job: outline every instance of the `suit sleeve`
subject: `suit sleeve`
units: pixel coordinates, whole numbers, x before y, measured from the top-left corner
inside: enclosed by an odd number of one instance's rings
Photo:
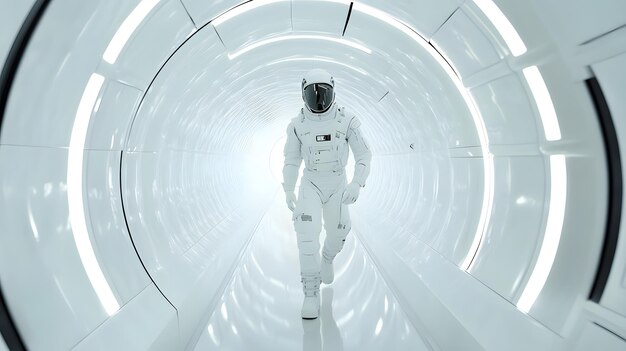
[[[368,176],[370,172],[371,152],[367,143],[363,137],[359,128],[361,124],[358,118],[354,117],[351,121],[348,129],[347,136],[348,142],[354,156],[355,164],[354,176],[352,180],[364,188]]]
[[[287,137],[284,149],[283,185],[283,189],[286,191],[293,191],[299,174],[299,169],[302,162],[301,149],[301,143],[296,133],[293,123],[292,121],[287,128]]]

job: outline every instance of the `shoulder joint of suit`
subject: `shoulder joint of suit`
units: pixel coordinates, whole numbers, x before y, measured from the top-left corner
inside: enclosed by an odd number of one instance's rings
[[[355,129],[360,127],[361,126],[361,122],[360,121],[356,116],[352,116],[350,120],[349,129]]]

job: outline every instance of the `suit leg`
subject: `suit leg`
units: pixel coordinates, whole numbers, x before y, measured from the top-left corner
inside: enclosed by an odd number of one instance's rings
[[[316,191],[311,184],[303,180],[300,188],[295,210],[293,214],[294,226],[297,234],[297,238],[301,273],[303,279],[311,278],[318,279],[320,272],[320,261],[319,248],[320,250],[319,236],[321,229],[321,212],[322,206],[320,198]]]
[[[342,203],[341,199],[343,191],[339,191],[332,195],[328,202],[323,207],[324,227],[326,231],[326,237],[322,252],[323,259],[327,262],[331,263],[337,254],[342,250],[347,236],[351,228],[351,224],[348,206]]]

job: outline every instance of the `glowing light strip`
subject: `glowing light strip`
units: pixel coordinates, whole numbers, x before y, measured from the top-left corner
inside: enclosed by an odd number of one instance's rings
[[[70,221],[72,229],[74,241],[84,269],[92,286],[105,310],[109,315],[113,315],[120,307],[105,277],[94,252],[89,236],[86,222],[83,198],[83,171],[84,149],[87,131],[92,112],[105,78],[98,74],[92,74],[86,86],[79,104],[72,130],[68,153],[67,176],[67,191]]]
[[[217,17],[210,22],[216,27],[233,18],[244,13],[259,7],[278,2],[286,1],[288,0],[253,0],[233,8]]]
[[[156,5],[158,4],[160,0],[142,0],[135,8],[124,21],[118,29],[106,49],[103,55],[103,59],[107,62],[111,64],[115,63],[119,55],[131,36],[135,31],[139,25]]]
[[[532,307],[543,288],[551,270],[557,253],[562,231],[565,213],[567,192],[567,172],[565,155],[552,155],[550,158],[550,170],[551,174],[550,185],[550,205],[546,229],[538,258],[532,273],[526,286],[520,298],[517,303],[517,307],[522,311],[528,313]]]
[[[242,4],[231,9],[223,13],[217,17],[210,22],[216,27],[224,23],[233,18],[256,8],[270,4],[281,2],[287,2],[292,0],[254,0]],[[350,0],[325,0],[323,1],[345,4],[349,4]]]
[[[364,52],[368,54],[372,54],[372,50],[360,44],[341,38],[337,38],[325,36],[317,35],[287,35],[267,39],[256,42],[249,45],[233,53],[228,54],[229,59],[233,60],[237,57],[259,47],[273,43],[288,40],[320,40],[329,41],[349,46]]]
[[[559,124],[555,109],[549,92],[542,76],[539,70],[535,65],[527,68],[523,69],[523,73],[531,90],[534,99],[539,110],[546,140],[551,141],[561,140],[561,133]]]
[[[509,48],[509,49],[514,56],[519,56],[525,53],[527,49],[523,41],[514,27],[508,19],[493,1],[489,0],[474,0],[474,2],[490,21],[502,37]]]
[[[475,127],[478,135],[483,158],[484,181],[483,200],[479,222],[470,248],[466,257],[461,265],[461,269],[468,270],[478,249],[486,231],[489,223],[492,210],[494,186],[493,179],[493,159],[489,151],[489,142],[486,128],[482,117],[473,98],[469,93],[451,67],[442,56],[442,54],[436,50],[422,37],[405,24],[396,19],[392,16],[378,9],[359,3],[354,3],[353,7],[353,11],[364,13],[383,21],[402,32],[411,38],[426,50],[439,64],[449,77],[463,98],[472,116]]]

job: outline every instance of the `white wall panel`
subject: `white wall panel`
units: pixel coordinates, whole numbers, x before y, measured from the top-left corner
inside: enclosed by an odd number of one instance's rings
[[[123,172],[124,197],[130,229],[136,244],[144,249],[139,253],[149,271],[156,272],[176,264],[177,257],[185,253],[219,224],[225,218],[231,215],[235,210],[240,211],[242,205],[237,199],[245,196],[250,184],[241,184],[242,178],[240,163],[233,156],[207,155],[183,152],[167,153],[125,153]],[[203,195],[206,190],[210,193],[210,197]],[[197,172],[192,169],[197,168]]]
[[[552,14],[550,26],[558,32],[560,39],[566,41],[568,45],[576,46],[626,24],[626,3],[620,0],[611,0],[597,1],[593,2],[584,0],[553,0],[549,1],[535,1],[543,7],[539,12],[546,14]]]
[[[291,1],[279,1],[273,3],[253,8],[238,15],[216,26],[216,29],[228,50],[232,52],[246,45],[261,39],[282,34],[287,34],[292,31],[291,16]],[[241,5],[242,9],[248,5]]]
[[[198,28],[202,27],[205,24],[219,15],[240,4],[246,2],[246,0],[213,0],[209,1],[203,0],[181,0],[181,1],[187,10],[189,14]]]
[[[363,191],[358,202],[354,207],[355,212],[364,217],[380,218],[386,224],[385,235],[391,241],[400,240],[403,233],[408,233],[422,242],[430,246],[454,264],[460,264],[466,257],[475,235],[481,209],[480,205],[483,194],[482,158],[462,158],[448,159],[434,156],[427,153],[412,153],[414,154],[374,156],[372,163],[373,167],[367,186]],[[389,208],[388,214],[380,215],[379,208]],[[387,171],[392,167],[398,167],[396,172],[392,175]],[[393,188],[379,185],[387,182],[394,184]]]
[[[202,133],[207,128],[201,128],[196,122],[212,116],[212,105],[208,106],[201,111],[197,111],[198,107],[206,102],[211,101],[218,106],[222,105],[224,101],[214,98],[223,93],[222,89],[225,83],[224,68],[227,62],[223,46],[215,32],[209,27],[205,27],[202,31],[192,37],[176,54],[160,72],[141,106],[133,125],[128,143],[128,149],[134,151],[154,151],[165,147],[188,150],[198,146],[188,144],[198,139],[198,133]],[[185,133],[176,134],[181,127],[185,129]],[[183,103],[183,96],[187,98]],[[192,102],[191,98],[197,99]]]
[[[101,0],[75,3],[69,0],[55,0],[48,6],[45,16],[53,20],[43,20],[38,26],[21,62],[16,80],[13,85],[2,128],[2,144],[64,147],[68,146],[78,104],[89,78],[96,68],[107,45],[116,29],[111,23],[121,23],[136,4],[136,0],[119,3]],[[74,19],[90,19],[89,21]]]
[[[460,9],[453,14],[450,18],[434,35],[432,40],[443,52],[461,77],[467,77],[477,72],[482,69],[497,63],[501,58],[494,48],[490,41],[464,11]]]
[[[578,335],[574,350],[577,351],[582,351],[596,349],[610,351],[621,351],[626,349],[626,341],[613,333],[613,332],[607,330],[594,323],[587,323],[584,327],[580,335]]]
[[[130,239],[122,209],[119,178],[120,152],[114,151],[91,151],[85,154],[85,204],[88,210],[88,224],[98,255],[101,259],[101,268],[106,271],[109,282],[119,297],[119,301],[122,306],[132,299],[150,283],[149,277],[143,268]]]
[[[330,1],[293,0],[292,3],[292,22],[294,31],[315,32],[330,34],[340,38],[342,34],[348,14],[349,2],[345,3]]]
[[[345,37],[360,43],[366,43],[373,51],[375,56],[379,56],[388,61],[389,70],[401,77],[402,84],[397,85],[402,88],[391,92],[400,99],[412,98],[425,104],[425,108],[430,110],[430,114],[436,116],[437,120],[430,128],[437,128],[447,139],[447,147],[460,147],[480,145],[477,132],[472,117],[455,85],[439,64],[420,44],[407,35],[401,34],[394,28],[381,20],[359,11],[353,11]]]
[[[158,207],[161,202],[160,196],[168,197],[168,192],[157,188],[159,184],[152,181],[159,171],[158,159],[153,154],[147,154],[143,158],[141,154],[131,153],[124,153],[124,162],[122,172],[122,190],[129,228],[139,254],[150,275],[161,269],[172,266],[175,259],[170,253],[170,246],[176,247],[174,240],[179,240],[171,234],[174,230],[174,226],[171,222],[178,219],[164,217]],[[146,180],[141,178],[145,176],[138,170],[144,170],[148,175]]]
[[[442,255],[455,264],[460,265],[466,257],[476,234],[481,211],[484,188],[483,158],[452,158],[449,170],[443,167],[434,183],[436,192],[433,198],[436,202],[435,206],[437,210],[433,215],[433,220],[428,230],[432,238],[424,241]]]
[[[463,0],[441,0],[436,2],[425,0],[401,0],[393,2],[393,6],[389,6],[389,2],[382,0],[359,0],[358,2],[367,4],[373,7],[382,9],[403,22],[408,24],[421,35],[429,39],[446,20],[463,2]]]
[[[4,171],[0,175],[3,193],[0,217],[2,240],[0,247],[0,273],[4,297],[10,308],[15,323],[28,348],[34,350],[68,350],[108,317],[87,277],[77,250],[69,220],[66,175],[67,165],[67,149],[59,149],[4,146],[0,148],[0,164]]]
[[[395,227],[402,227],[417,237],[429,236],[427,229],[432,221],[439,223],[439,219],[434,216],[437,207],[434,203],[434,195],[437,191],[435,174],[439,174],[440,168],[436,160],[431,155],[419,153],[412,154],[388,155],[374,156],[372,162],[373,166],[368,181],[368,185],[363,190],[358,202],[353,207],[355,212],[360,212],[367,216],[383,217],[375,208],[390,208],[389,212],[383,216],[390,224],[388,236],[391,241],[396,234]],[[391,176],[388,171],[392,164],[401,164],[401,170]],[[387,181],[393,182],[394,187],[381,187],[380,184]],[[412,202],[407,199],[412,196],[416,196]],[[378,205],[374,207],[368,206],[374,203]]]
[[[587,300],[597,272],[597,264],[603,242],[607,209],[607,180],[605,160],[602,154],[588,157],[577,155],[566,155],[567,181],[567,193],[565,213],[562,230],[556,234],[559,235],[558,249],[552,263],[548,262],[539,267],[549,270],[549,275],[529,314],[556,333],[564,334],[567,330],[567,322],[576,316],[578,303]]]
[[[154,241],[154,250],[142,257],[148,267],[163,267],[168,265],[162,261],[173,255],[179,255],[185,252],[224,218],[241,205],[234,199],[244,195],[243,188],[233,183],[228,184],[228,178],[237,179],[242,177],[235,173],[240,163],[225,155],[206,155],[183,152],[165,152],[159,153],[124,153],[124,199],[127,206],[127,216],[133,238],[142,233],[146,235],[145,240]],[[212,197],[203,197],[199,190],[209,191]],[[193,195],[186,195],[183,190],[191,190]],[[198,176],[197,180],[190,177],[194,174]],[[198,171],[193,171],[192,167],[197,167]],[[233,164],[228,164],[229,159]]]
[[[21,27],[23,21],[26,17],[35,1],[36,0],[25,0],[21,1],[7,0],[0,0],[0,7],[3,11],[0,11],[0,22],[2,25],[2,29],[0,32],[0,62],[4,63],[7,56],[13,44],[15,38]]]
[[[122,150],[128,133],[128,129],[140,102],[143,92],[137,89],[115,81],[108,80],[103,84],[101,99],[105,103],[100,103],[97,111],[94,111],[91,117],[85,144],[85,149],[114,150]]]
[[[125,83],[136,87],[144,91],[168,57],[181,45],[184,40],[196,30],[194,26],[180,1],[174,0],[160,2],[142,21],[139,26],[132,34],[111,70],[109,78],[115,78]],[[105,70],[109,64],[104,61],[101,64]]]
[[[619,144],[622,166],[622,175],[626,180],[626,170],[624,166],[626,158],[626,102],[624,98],[626,95],[626,54],[622,54],[608,60],[593,65],[593,70],[597,76],[610,109],[616,131]],[[626,225],[624,225],[626,217],[626,206],[622,205],[622,223],[620,227],[620,235],[614,260],[609,279],[601,303],[605,306],[617,312],[626,317]]]
[[[425,152],[439,155],[446,153],[445,135],[438,124],[438,120],[428,102],[429,98],[414,88],[409,88],[413,82],[400,74],[390,72],[385,80],[379,83],[388,93],[381,101],[374,105],[368,91],[364,91],[361,99],[351,98],[346,99],[346,104],[355,105],[364,111],[359,116],[367,116],[363,124],[362,131],[370,142],[373,152],[377,154],[416,153]],[[363,80],[366,86],[377,83]],[[355,84],[345,88],[352,90]],[[427,138],[423,137],[422,132],[430,136]],[[376,112],[371,112],[375,106]]]
[[[513,298],[518,296],[520,286],[522,286],[529,271],[533,266],[537,251],[537,243],[541,242],[547,196],[546,191],[544,157],[494,157],[495,183],[494,189],[496,196],[489,226],[479,251],[472,265],[471,274],[503,297],[512,302],[517,302]]]
[[[538,142],[538,128],[535,121],[535,113],[525,89],[517,75],[511,74],[470,90],[477,103],[485,124],[490,144],[529,144]]]

